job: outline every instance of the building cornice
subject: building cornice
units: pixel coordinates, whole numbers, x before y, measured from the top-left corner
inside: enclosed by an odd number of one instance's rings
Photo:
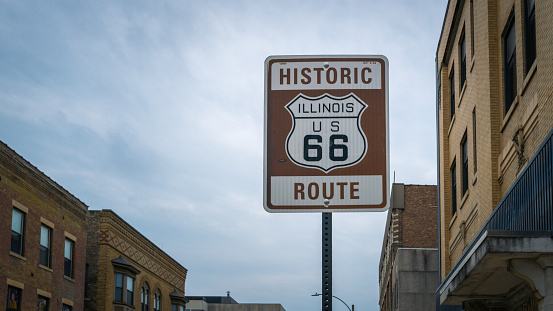
[[[99,214],[99,224],[100,234],[104,235],[100,242],[105,243],[125,254],[126,256],[135,261],[143,268],[155,274],[170,274],[182,278],[183,284],[188,270],[138,231],[114,212],[108,209],[101,210],[90,210],[89,213],[93,216]],[[124,240],[126,245],[123,247],[122,243],[113,240],[117,237]],[[174,282],[168,282],[178,287]],[[150,258],[157,258],[154,262]]]
[[[86,220],[86,213],[88,206],[70,193],[40,170],[22,157],[4,143],[0,141],[0,162],[12,175],[12,181],[26,190],[39,197],[45,197],[53,201],[63,208],[73,213],[83,220]]]

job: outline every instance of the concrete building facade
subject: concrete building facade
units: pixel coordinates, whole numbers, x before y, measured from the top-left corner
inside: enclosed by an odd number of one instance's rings
[[[437,185],[407,185],[395,183],[392,186],[391,196],[379,267],[379,282],[380,296],[379,303],[381,311],[396,310],[432,310],[435,306],[435,290],[439,283],[438,267],[437,204]]]
[[[86,205],[7,146],[0,141],[0,310],[82,310],[84,306],[85,263],[87,236]]]
[[[111,210],[89,210],[88,219],[89,228],[88,233],[86,299],[85,310],[96,311],[124,311],[143,310],[184,311],[187,300],[184,296],[187,270],[181,265]]]
[[[553,127],[553,32],[553,2],[548,0],[449,0],[436,55],[437,102],[436,107],[438,140],[440,267],[441,283],[438,292],[440,305],[462,305],[465,310],[553,310],[553,283],[544,281],[553,279],[552,209],[551,135]]]

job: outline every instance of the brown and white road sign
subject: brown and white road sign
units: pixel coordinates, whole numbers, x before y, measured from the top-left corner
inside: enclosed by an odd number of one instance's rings
[[[388,60],[383,56],[269,56],[265,62],[265,125],[264,166],[264,208],[270,212],[327,212],[350,211],[384,211],[388,209],[389,177],[388,91]]]

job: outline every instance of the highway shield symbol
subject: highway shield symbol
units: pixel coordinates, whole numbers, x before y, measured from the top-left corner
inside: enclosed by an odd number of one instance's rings
[[[286,151],[290,159],[299,166],[319,169],[327,173],[336,168],[346,167],[354,165],[363,159],[367,151],[367,141],[360,122],[361,116],[367,105],[353,93],[343,97],[336,97],[326,94],[319,97],[310,97],[300,94],[285,106],[293,118],[293,125],[286,141]]]

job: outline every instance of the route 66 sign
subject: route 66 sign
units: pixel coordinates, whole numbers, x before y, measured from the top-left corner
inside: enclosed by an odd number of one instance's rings
[[[293,126],[287,138],[286,149],[288,156],[293,162],[301,166],[317,168],[327,173],[335,168],[351,166],[361,160],[366,154],[366,141],[365,136],[360,126],[360,115],[367,106],[352,93],[342,98],[334,97],[328,94],[315,98],[307,97],[301,93],[286,106],[293,119]],[[322,136],[322,132],[327,132],[331,135]]]
[[[350,211],[384,211],[388,209],[389,179],[388,99],[388,60],[383,56],[271,56],[265,60],[265,130],[264,153],[264,208],[270,212],[327,212]]]

